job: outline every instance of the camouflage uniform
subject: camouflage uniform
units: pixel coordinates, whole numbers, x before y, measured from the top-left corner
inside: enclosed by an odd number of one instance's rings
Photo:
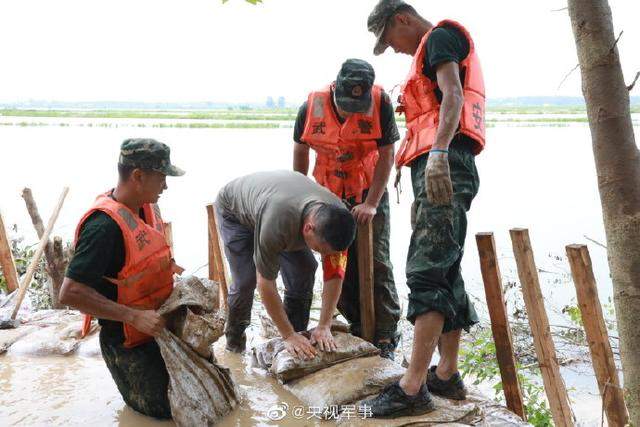
[[[469,144],[453,141],[449,149],[449,162],[453,192],[452,204],[447,206],[433,206],[427,199],[425,185],[425,169],[429,153],[416,158],[411,164],[412,183],[415,201],[413,207],[416,220],[410,243],[406,266],[407,284],[410,289],[407,319],[414,323],[417,316],[433,311],[441,312],[445,318],[443,333],[463,328],[468,331],[470,327],[478,322],[477,314],[465,290],[460,265],[463,256],[467,225],[466,212],[470,209],[471,203],[479,188],[479,180],[474,157]]]
[[[401,312],[393,274],[393,268],[390,258],[390,219],[389,194],[385,191],[373,221],[374,289],[375,331],[375,341],[390,339],[395,347],[397,343],[398,335],[396,331]],[[348,258],[342,292],[338,304],[338,309],[350,323],[352,332],[356,335],[360,335],[360,314],[359,277],[357,257],[357,244],[352,244],[348,251]],[[348,205],[355,206],[354,199],[346,201]],[[363,199],[366,199],[366,191]]]
[[[123,344],[124,340],[123,323],[105,319],[98,319],[101,326],[100,337],[100,345],[103,358],[126,404],[144,415],[162,419],[171,419],[171,410],[168,397],[169,376],[157,343],[153,341],[130,348],[125,348]],[[125,248],[122,233],[117,223],[104,213],[100,212],[88,218],[83,225],[75,246],[75,254],[68,267],[66,276],[95,290],[107,299],[117,302],[117,288],[104,277],[115,278],[125,264]],[[152,139],[126,139],[121,146],[119,165],[125,167],[156,171],[167,176],[181,176],[185,172],[170,163],[170,150],[168,146]]]
[[[168,419],[172,417],[168,396],[169,376],[157,343],[153,341],[128,349],[124,347],[121,341],[111,340],[107,334],[100,333],[100,345],[103,358],[119,391],[127,405],[142,414],[160,419]]]

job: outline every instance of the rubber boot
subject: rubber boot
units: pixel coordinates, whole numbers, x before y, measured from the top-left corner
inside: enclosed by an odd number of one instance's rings
[[[296,332],[306,331],[308,326],[312,299],[296,298],[285,296],[284,299],[284,309],[290,322]]]
[[[229,312],[226,322],[225,328],[226,346],[226,350],[235,353],[241,353],[245,351],[246,347],[246,335],[245,330],[250,324],[245,320],[239,320],[234,318],[233,314]]]

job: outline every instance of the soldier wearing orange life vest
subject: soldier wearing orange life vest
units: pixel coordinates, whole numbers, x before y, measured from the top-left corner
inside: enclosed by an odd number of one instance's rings
[[[349,59],[343,64],[335,82],[319,90],[310,93],[306,102],[299,110],[294,131],[294,170],[307,176],[309,169],[309,149],[314,150],[316,157],[313,174],[316,181],[342,199],[351,209],[356,220],[361,223],[372,222],[374,231],[374,296],[376,319],[376,343],[384,357],[393,358],[398,336],[396,329],[400,314],[400,310],[389,253],[389,198],[386,187],[393,164],[394,144],[399,138],[392,106],[388,97],[381,87],[374,84],[375,76],[373,68],[365,60]],[[332,275],[344,278],[343,286],[338,308],[349,322],[353,333],[360,334],[359,294],[356,246],[352,246],[342,254],[323,258],[325,281]]]
[[[410,167],[414,198],[412,216],[415,220],[407,260],[407,284],[410,289],[407,318],[415,327],[412,357],[408,369],[399,382],[391,385],[379,395],[365,402],[376,417],[390,417],[421,414],[434,410],[430,392],[452,399],[465,399],[466,389],[458,371],[457,362],[461,330],[467,330],[479,320],[465,290],[460,268],[467,227],[466,214],[478,190],[479,180],[474,158],[485,146],[484,108],[485,104],[484,81],[474,42],[469,32],[459,23],[447,19],[434,25],[420,16],[413,7],[401,0],[380,0],[368,18],[368,28],[378,38],[373,52],[378,56],[390,46],[397,52],[413,56],[413,64],[402,88],[399,111],[406,115],[407,132],[396,157],[398,173],[403,166]],[[429,366],[436,344],[439,349],[440,358],[437,366]]]
[[[156,311],[173,291],[173,273],[181,271],[173,261],[170,248],[165,239],[163,224],[157,202],[160,195],[166,188],[166,176],[181,176],[184,172],[169,163],[169,146],[150,139],[131,139],[123,142],[118,167],[120,179],[116,188],[100,195],[80,221],[76,231],[75,254],[69,265],[60,293],[60,302],[87,313],[85,329],[90,327],[90,315],[98,318],[101,326],[100,344],[103,357],[125,402],[138,412],[157,418],[172,418],[167,395],[169,378],[164,361],[153,337],[158,335],[164,327],[164,320]]]

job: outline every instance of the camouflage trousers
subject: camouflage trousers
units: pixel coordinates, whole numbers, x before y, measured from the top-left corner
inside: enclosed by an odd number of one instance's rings
[[[390,339],[397,345],[396,329],[400,316],[400,308],[393,273],[393,268],[390,258],[390,219],[389,194],[385,191],[373,220],[373,248],[374,270],[374,298],[375,320],[375,340]],[[357,245],[354,240],[348,251],[348,257],[342,291],[338,304],[338,308],[341,313],[350,323],[352,332],[356,335],[360,335],[359,275],[357,257]],[[347,204],[353,207],[353,201],[348,200]]]
[[[145,415],[160,419],[168,419],[172,418],[168,394],[169,376],[158,346],[155,340],[129,349],[125,348],[121,342],[114,342],[110,340],[107,334],[100,331],[100,344],[103,358],[125,403],[135,410]]]
[[[415,222],[408,253],[406,270],[407,284],[410,290],[407,319],[413,323],[417,317],[431,311],[437,311],[443,314],[445,320],[443,333],[460,329],[467,330],[479,320],[465,289],[461,267],[467,228],[467,219],[466,215],[479,188],[479,179],[471,147],[462,143],[453,142],[449,150],[449,163],[453,188],[453,200],[451,205],[443,206],[435,206],[428,202],[426,194],[425,169],[428,157],[428,153],[419,157],[411,163],[411,173],[414,196],[413,215]]]

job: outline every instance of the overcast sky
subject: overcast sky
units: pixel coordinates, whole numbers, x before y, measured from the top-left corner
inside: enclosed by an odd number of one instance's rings
[[[231,0],[223,6],[219,0],[0,0],[0,39],[2,43],[0,69],[0,101],[11,101],[32,99],[57,100],[187,101],[261,102],[268,96],[285,96],[288,101],[296,102],[306,97],[307,92],[331,81],[345,58],[357,57],[370,61],[376,69],[378,81],[388,90],[403,80],[410,64],[410,57],[389,52],[378,58],[371,54],[374,38],[366,29],[366,18],[377,0],[266,0],[259,6],[246,5],[244,0]],[[413,4],[424,17],[434,23],[445,18],[455,19],[466,25],[474,37],[483,66],[488,97],[560,95],[580,96],[580,77],[578,69],[558,88],[563,78],[577,63],[574,43],[567,11],[552,11],[566,7],[564,0],[414,0]],[[610,0],[616,33],[625,30],[618,45],[627,82],[640,70],[640,0]]]

